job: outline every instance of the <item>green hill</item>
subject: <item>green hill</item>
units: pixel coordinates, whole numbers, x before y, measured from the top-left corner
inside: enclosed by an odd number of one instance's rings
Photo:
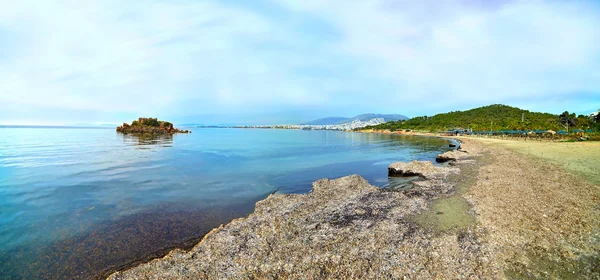
[[[474,131],[495,130],[545,130],[549,129],[556,130],[565,129],[559,122],[559,116],[550,113],[530,112],[530,111],[504,105],[496,104],[464,111],[458,111],[439,114],[432,116],[415,117],[404,121],[394,121],[366,128],[365,129],[397,130],[406,129],[436,131],[442,131],[456,128],[473,129]],[[571,127],[584,127],[591,124],[589,118],[582,116],[576,118],[574,114],[569,115],[576,120]]]

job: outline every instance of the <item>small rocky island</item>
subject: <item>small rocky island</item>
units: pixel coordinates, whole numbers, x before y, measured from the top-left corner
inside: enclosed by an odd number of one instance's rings
[[[175,128],[172,123],[165,121],[160,121],[156,118],[138,118],[138,120],[134,120],[131,124],[123,123],[123,125],[116,128],[116,132],[127,133],[152,134],[162,134],[185,133],[192,133],[188,130],[182,130]]]

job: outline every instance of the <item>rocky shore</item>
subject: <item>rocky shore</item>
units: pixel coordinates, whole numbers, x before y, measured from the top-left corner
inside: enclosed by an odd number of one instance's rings
[[[165,121],[160,121],[156,118],[139,118],[138,120],[134,120],[131,124],[124,123],[116,128],[117,132],[125,133],[140,134],[162,134],[185,133],[192,133],[188,130],[183,130],[175,128],[172,123]]]
[[[451,165],[437,166],[430,162],[393,163],[388,169],[391,176],[419,176],[408,190],[395,191],[374,187],[357,174],[333,180],[323,179],[315,182],[311,194],[274,194],[256,204],[254,213],[213,230],[189,251],[175,250],[164,257],[111,275],[108,279],[322,279],[326,278],[339,279],[371,278],[378,279],[447,279],[466,278],[489,279],[514,278],[575,278],[592,279],[600,277],[599,259],[600,239],[598,221],[600,217],[600,188],[566,172],[559,166],[521,155],[509,150],[468,139],[463,142],[460,151],[439,155]]]
[[[201,279],[296,278],[309,279],[332,278],[400,278],[404,277],[447,278],[497,275],[495,269],[489,265],[489,253],[481,243],[475,228],[466,228],[456,231],[442,232],[420,225],[414,218],[417,214],[425,212],[432,201],[456,194],[457,185],[448,176],[460,172],[458,167],[438,167],[429,162],[416,162],[397,164],[390,167],[404,174],[421,176],[421,180],[413,181],[414,187],[405,191],[393,191],[372,186],[360,176],[354,175],[333,180],[323,179],[315,182],[311,194],[274,194],[256,204],[255,212],[248,217],[235,220],[228,224],[215,229],[190,251],[175,250],[163,258],[111,275],[109,279]]]

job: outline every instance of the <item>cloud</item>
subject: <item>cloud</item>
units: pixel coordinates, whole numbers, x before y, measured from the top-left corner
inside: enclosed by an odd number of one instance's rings
[[[399,103],[420,104],[446,109],[459,103],[480,104],[504,102],[525,104],[520,100],[530,100],[534,96],[541,103],[546,103],[545,98],[562,99],[576,98],[579,93],[594,92],[600,95],[600,87],[595,81],[599,80],[600,44],[600,34],[595,28],[600,25],[600,15],[598,7],[586,2],[532,1],[497,3],[491,6],[464,4],[470,2],[446,1],[374,1],[340,2],[326,6],[304,1],[293,1],[289,7],[311,13],[320,14],[343,32],[343,39],[338,46],[353,56],[370,60],[371,66],[361,74],[367,76],[383,77],[395,85],[391,100]]]
[[[250,106],[273,100],[292,103],[300,103],[323,99],[318,95],[311,95],[283,72],[288,67],[310,63],[310,59],[285,55],[284,59],[276,58],[277,52],[263,53],[258,45],[272,45],[272,36],[288,36],[283,29],[252,11],[231,7],[215,2],[179,2],[175,4],[167,2],[129,3],[105,1],[90,3],[68,1],[36,3],[6,3],[2,15],[1,29],[19,33],[19,39],[7,43],[15,45],[13,55],[2,58],[0,101],[24,106],[59,107],[113,112],[120,111],[135,111],[143,113],[154,113],[163,110],[177,110],[177,106],[190,100],[197,101],[196,110],[212,110],[216,106]],[[294,44],[293,38],[286,43]]]
[[[493,103],[506,103],[544,111],[560,111],[565,103],[574,106],[583,102],[600,104],[600,35],[595,28],[600,25],[600,8],[594,2],[523,1],[257,1],[250,4],[233,1],[148,1],[143,3],[106,0],[90,2],[64,1],[5,1],[0,13],[0,107],[12,108],[0,116],[0,121],[23,119],[32,111],[48,113],[46,117],[67,119],[65,112],[88,112],[97,121],[120,121],[123,116],[152,115],[175,117],[245,113],[249,119],[252,114],[279,116],[286,120],[293,120],[290,112],[310,111],[316,116],[333,115],[350,115],[367,112],[395,112],[413,115],[468,108]]]

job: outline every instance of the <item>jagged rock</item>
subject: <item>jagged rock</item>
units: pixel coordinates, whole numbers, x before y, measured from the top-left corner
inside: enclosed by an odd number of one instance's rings
[[[436,166],[430,161],[415,161],[417,160],[408,163],[400,162],[392,163],[388,168],[388,174],[391,176],[419,176],[425,178],[436,178],[443,177],[451,173],[456,172],[456,169],[450,168],[444,168]]]
[[[440,163],[445,162],[452,161],[456,161],[468,158],[470,156],[466,151],[462,150],[453,150],[438,155],[436,158],[436,162]]]

